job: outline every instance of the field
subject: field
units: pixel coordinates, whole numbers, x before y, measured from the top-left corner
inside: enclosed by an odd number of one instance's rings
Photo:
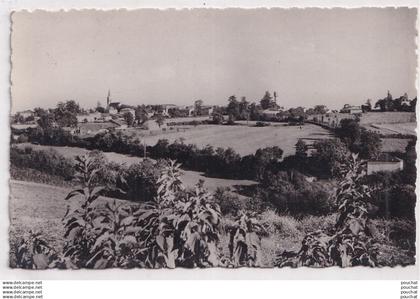
[[[411,139],[390,138],[389,138],[383,138],[382,141],[382,151],[385,152],[398,152],[405,153],[407,145]]]
[[[326,129],[312,124],[306,124],[303,126],[289,126],[282,124],[272,124],[271,126],[265,127],[255,127],[243,125],[230,126],[214,125],[199,125],[195,127],[191,126],[185,127],[177,131],[175,127],[174,132],[168,131],[166,133],[155,135],[148,135],[139,130],[130,130],[130,132],[135,132],[139,137],[143,141],[148,145],[152,145],[156,144],[158,140],[164,138],[169,140],[170,143],[180,139],[189,144],[195,144],[199,147],[203,147],[209,144],[215,147],[232,148],[241,155],[246,155],[254,153],[257,149],[272,146],[279,146],[284,152],[284,156],[295,154],[295,145],[299,139],[304,139],[308,144],[315,140],[329,138],[331,135]]]
[[[237,186],[247,186],[256,184],[256,182],[248,180],[242,180],[226,179],[207,177],[200,172],[187,170],[183,170],[183,174],[181,179],[185,185],[190,187],[194,187],[200,179],[205,180],[205,187],[211,191],[215,191],[219,187],[229,187],[234,189],[236,185]],[[48,146],[39,145],[35,145],[27,143],[14,145],[20,147],[25,147],[29,146],[36,150],[43,150],[54,149],[60,154],[67,158],[73,158],[78,155],[83,155],[89,152],[88,150],[82,148],[72,147]],[[130,165],[142,161],[142,158],[109,152],[104,152],[104,154],[108,160],[108,161],[123,164]]]
[[[360,123],[363,125],[364,124],[383,124],[410,123],[415,123],[416,121],[416,116],[414,112],[371,112],[367,113],[363,113],[360,119]]]
[[[415,136],[416,134],[415,130],[416,128],[416,123],[412,122],[408,123],[404,123],[382,124],[370,124],[364,125],[365,128],[371,131],[376,132],[383,135],[402,134],[403,135],[411,135]]]

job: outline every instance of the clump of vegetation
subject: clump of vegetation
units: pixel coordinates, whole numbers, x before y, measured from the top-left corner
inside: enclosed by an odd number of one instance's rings
[[[292,254],[283,252],[279,257],[277,264],[280,266],[300,266],[323,267],[337,265],[343,267],[360,265],[369,266],[377,266],[378,249],[374,241],[371,237],[372,234],[370,228],[371,223],[368,215],[367,206],[371,197],[370,196],[371,191],[368,186],[360,183],[363,176],[361,163],[357,159],[357,155],[352,155],[340,170],[341,179],[339,187],[335,194],[338,210],[338,217],[335,226],[335,233],[330,235],[320,230],[307,234],[302,242],[302,246],[299,252]]]
[[[75,173],[73,166],[73,160],[65,158],[59,154],[55,150],[41,151],[34,150],[30,147],[26,147],[22,149],[11,146],[10,151],[10,160],[11,164],[18,168],[32,169],[41,171],[50,174],[50,175],[62,177],[65,180],[71,180]]]
[[[171,161],[159,177],[157,195],[152,201],[139,205],[127,205],[107,202],[104,207],[98,203],[98,199],[106,187],[97,185],[95,178],[99,169],[92,158],[86,156],[77,158],[76,168],[81,187],[70,192],[65,199],[73,201],[63,219],[65,230],[64,238],[66,242],[62,252],[57,253],[52,250],[39,233],[22,241],[16,251],[15,262],[17,267],[34,268],[39,269],[59,266],[65,268],[91,268],[98,269],[112,267],[144,267],[153,268],[182,266],[187,267],[200,267],[217,266],[220,260],[217,244],[219,240],[220,208],[215,204],[211,194],[204,190],[200,182],[194,191],[186,191],[179,178],[179,166]]]

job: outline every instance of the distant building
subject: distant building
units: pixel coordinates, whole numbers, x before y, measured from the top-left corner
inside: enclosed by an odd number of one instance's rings
[[[202,107],[201,105],[200,111],[200,115],[203,116],[209,116],[213,113],[214,109],[214,106],[204,105]]]
[[[25,110],[18,113],[25,119],[29,117],[34,117],[34,112],[31,110]]]
[[[362,113],[363,111],[361,106],[354,106],[347,104],[345,104],[343,108],[340,111],[340,113],[358,114]]]
[[[115,123],[111,121],[107,122],[90,122],[82,123],[78,124],[77,128],[68,128],[67,130],[73,134],[82,135],[95,135],[99,133],[107,131],[111,129],[115,129],[121,125]]]
[[[332,128],[336,128],[339,127],[341,120],[346,119],[354,119],[358,116],[356,114],[344,113],[340,113],[334,112],[336,113],[317,114],[311,115],[308,118],[309,121],[311,121],[328,126]]]
[[[80,114],[76,115],[76,116],[78,123],[87,122],[93,122],[98,121],[101,119],[102,115],[100,112],[95,112],[93,113]]]
[[[118,102],[113,102],[108,105],[107,112],[111,115],[115,115],[119,113],[120,107],[120,103]]]
[[[366,171],[367,175],[369,175],[376,172],[386,171],[390,172],[399,171],[403,170],[404,167],[403,160],[386,153],[382,153],[378,158],[378,159],[367,161],[367,167]]]
[[[176,105],[172,104],[165,104],[161,105],[162,107],[162,115],[166,117],[170,117],[171,113],[171,110],[179,109],[180,107]]]
[[[281,109],[277,109],[271,108],[270,109],[266,109],[261,112],[262,116],[267,120],[278,120],[281,116],[283,112]]]

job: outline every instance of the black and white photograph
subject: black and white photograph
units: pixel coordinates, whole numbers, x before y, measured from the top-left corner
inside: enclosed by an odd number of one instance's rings
[[[9,267],[29,270],[66,269],[269,268],[336,268],[358,267],[377,268],[416,265],[416,138],[417,8],[366,8],[277,8],[86,10],[16,10],[11,15],[11,84],[9,192]]]

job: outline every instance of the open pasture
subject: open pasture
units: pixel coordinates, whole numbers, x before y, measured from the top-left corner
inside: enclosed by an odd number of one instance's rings
[[[275,146],[279,146],[284,152],[284,156],[295,154],[295,145],[300,138],[309,144],[316,140],[323,139],[331,137],[330,133],[322,127],[310,124],[306,124],[303,126],[289,126],[282,124],[273,124],[267,127],[258,127],[242,125],[235,125],[231,126],[225,125],[200,125],[183,130],[154,135],[143,135],[141,131],[137,131],[138,137],[148,145],[153,145],[157,143],[159,139],[167,139],[171,143],[177,140],[182,140],[187,144],[194,144],[201,148],[209,144],[215,147],[232,148],[241,155],[246,155],[255,153],[260,148]]]
[[[364,125],[365,128],[371,131],[376,132],[383,135],[389,135],[398,134],[407,135],[411,135],[415,136],[416,134],[415,130],[417,126],[415,122],[411,122],[407,123],[395,123],[389,124],[391,123],[385,124],[370,124]]]

